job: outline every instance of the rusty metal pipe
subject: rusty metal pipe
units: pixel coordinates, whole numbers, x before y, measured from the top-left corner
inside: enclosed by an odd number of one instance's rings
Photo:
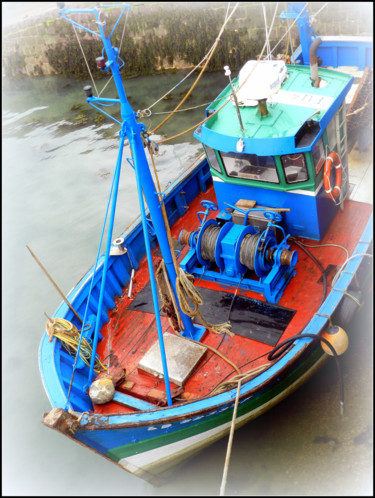
[[[317,50],[320,45],[321,45],[322,41],[320,37],[317,37],[312,43],[309,50],[310,64],[310,69],[311,79],[315,88],[319,88],[320,79],[318,73],[318,65]]]
[[[189,243],[189,240],[191,233],[184,229],[180,234],[180,241],[179,241],[181,245],[185,245]]]

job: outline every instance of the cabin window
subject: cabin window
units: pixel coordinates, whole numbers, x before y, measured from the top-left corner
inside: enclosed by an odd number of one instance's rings
[[[229,177],[275,183],[280,183],[274,158],[271,156],[258,156],[254,154],[246,154],[228,153],[220,152],[221,156],[226,172]]]
[[[323,166],[325,161],[324,146],[322,138],[320,138],[314,147],[312,151],[314,166],[315,164],[315,170],[316,174],[318,174]]]
[[[215,150],[211,148],[206,145],[203,146],[203,147],[209,163],[212,168],[221,173],[221,168],[216,155]]]
[[[308,180],[308,176],[306,163],[305,158],[303,153],[299,153],[295,154],[292,154],[281,156],[281,161],[283,168],[286,181],[288,184],[293,183],[302,182]]]

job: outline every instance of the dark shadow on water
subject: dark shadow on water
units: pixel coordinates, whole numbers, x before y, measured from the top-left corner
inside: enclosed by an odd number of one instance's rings
[[[348,330],[351,338],[349,348],[340,359],[344,380],[345,394],[345,415],[340,417],[338,376],[335,361],[331,359],[304,385],[281,403],[263,415],[235,432],[226,489],[226,495],[259,496],[286,495],[290,496],[311,495],[371,495],[373,474],[372,467],[372,427],[373,423],[372,396],[372,329],[372,296],[368,295],[360,313],[355,316]],[[178,488],[179,495],[219,495],[228,439],[226,437],[209,447],[183,466],[162,488],[154,488],[154,495],[173,495]]]

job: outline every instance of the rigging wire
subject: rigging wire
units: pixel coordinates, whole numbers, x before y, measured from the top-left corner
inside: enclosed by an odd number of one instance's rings
[[[91,80],[96,92],[97,96],[99,95],[98,92],[95,82],[90,69],[87,59],[80,41],[78,35],[76,28],[74,24],[72,24],[77,40],[79,45],[85,62],[90,76]]]
[[[157,142],[158,144],[165,143],[172,140],[180,137],[202,125],[214,116],[230,102],[233,96],[237,94],[238,92],[246,83],[257,66],[256,64],[253,69],[249,73],[245,80],[243,82],[232,94],[223,105],[209,116],[204,119],[200,122],[194,125],[188,129],[178,134],[171,137],[166,138]],[[276,17],[276,9],[275,9],[273,18],[270,29],[270,33],[272,31],[274,22]],[[259,60],[261,60],[263,56],[264,51],[266,47],[266,42],[263,47],[259,56]],[[296,22],[306,7],[299,13],[293,24]]]
[[[265,28],[266,41],[267,53],[266,60],[270,60],[271,56],[270,47],[269,35],[267,25],[266,12],[266,8],[264,2],[262,2],[262,7],[264,20]],[[276,10],[278,6],[278,2],[275,8],[275,10]]]
[[[291,29],[308,6],[308,2],[307,1],[305,5],[298,15],[294,21],[291,25],[290,28],[288,28],[285,34],[284,34],[273,48],[271,51],[271,55],[274,52],[277,47],[285,37],[289,33]]]
[[[287,14],[286,18],[288,31],[289,42],[290,46],[291,54],[290,58],[292,63],[295,65],[296,63],[294,56],[294,50],[292,38],[291,34],[289,18]],[[291,12],[293,8],[293,3],[291,3]],[[287,2],[286,5],[286,11],[288,7],[288,6]]]
[[[210,54],[205,63],[200,73],[195,81],[185,96],[177,106],[170,114],[167,118],[166,118],[158,125],[152,130],[151,134],[155,133],[162,126],[173,117],[174,113],[180,108],[187,99],[192,92],[199,81],[212,57],[219,42],[226,25],[238,7],[239,3],[237,3],[234,7],[224,23],[216,39],[213,47]]]
[[[194,110],[201,107],[206,107],[216,102],[218,102],[222,100],[227,97],[221,97],[213,100],[213,101],[202,104],[201,104],[187,108],[177,110],[176,112],[182,112]],[[171,112],[169,111],[162,111],[158,112],[154,112],[151,114],[155,115],[159,115],[168,114]]]
[[[217,40],[215,40],[214,44],[211,46],[207,53],[203,58],[185,77],[178,83],[161,97],[150,106],[147,108],[150,109],[156,105],[171,93],[187,79],[192,74],[199,68],[210,55],[212,51],[216,48],[215,46],[217,42]],[[227,23],[228,19],[228,14],[230,3],[228,3],[226,14],[223,27]]]
[[[321,7],[317,13],[311,15],[310,17],[310,21],[311,23],[316,21],[316,18],[320,13],[328,4],[328,2],[326,3]]]

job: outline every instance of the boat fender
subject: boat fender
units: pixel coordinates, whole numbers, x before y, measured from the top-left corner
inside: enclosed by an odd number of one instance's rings
[[[99,379],[95,380],[91,385],[89,391],[89,396],[93,403],[98,404],[104,404],[109,402],[113,399],[115,392],[115,387],[112,380],[112,376],[108,375],[104,375]]]
[[[342,354],[347,350],[349,342],[348,337],[346,333],[343,328],[339,327],[340,326],[333,325],[323,332],[322,338],[327,340],[333,347],[338,355]],[[334,356],[331,350],[322,340],[321,345],[324,352],[331,356]]]
[[[325,191],[328,197],[335,201],[338,197],[341,191],[342,173],[341,161],[340,158],[336,152],[331,152],[328,156],[325,163],[324,168],[324,185]],[[331,172],[332,164],[334,165],[336,172],[336,182],[333,188],[331,184]]]

